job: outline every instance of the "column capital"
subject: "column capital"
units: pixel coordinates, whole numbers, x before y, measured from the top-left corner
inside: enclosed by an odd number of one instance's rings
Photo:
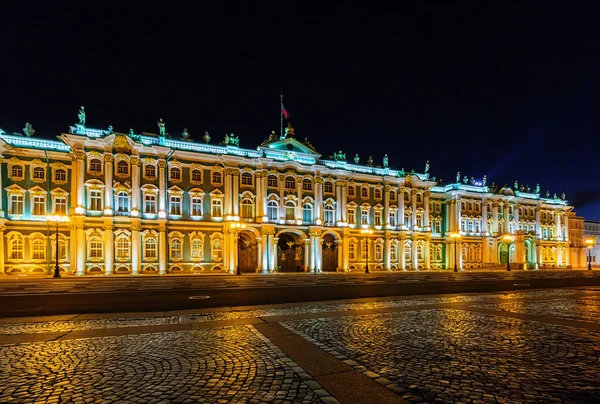
[[[115,228],[115,226],[111,224],[107,225],[104,225],[104,230],[111,231],[113,231]]]
[[[86,153],[82,150],[76,150],[71,153],[73,160],[82,160],[82,161],[86,159]]]
[[[130,161],[132,165],[137,166],[141,166],[141,161],[139,157],[137,156],[131,156]]]
[[[324,183],[324,179],[321,177],[315,177],[314,180],[316,184],[322,184]]]
[[[114,160],[114,156],[111,154],[105,153],[104,156],[104,161],[107,163],[112,163]]]
[[[138,231],[138,232],[143,230],[142,226],[133,226],[131,227],[132,231]]]
[[[166,166],[166,161],[163,159],[159,159],[157,163],[158,167],[162,169],[164,169]]]

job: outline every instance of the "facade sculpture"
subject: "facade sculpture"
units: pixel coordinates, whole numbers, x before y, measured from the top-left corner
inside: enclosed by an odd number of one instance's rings
[[[57,242],[60,266],[65,275],[105,274],[233,273],[239,264],[242,272],[364,271],[367,252],[370,271],[404,271],[453,268],[455,261],[460,269],[502,267],[508,259],[513,268],[569,267],[569,213],[572,209],[565,200],[524,193],[518,195],[511,189],[464,183],[459,172],[454,183],[445,185],[420,172],[374,167],[370,156],[366,165],[352,165],[322,157],[308,141],[298,141],[290,124],[284,139],[272,135],[256,149],[243,149],[232,134],[225,145],[161,138],[154,135],[116,132],[77,125],[55,141],[0,132],[0,275],[48,274],[53,265]],[[59,225],[58,237],[48,230],[47,214],[69,215],[71,222]],[[360,231],[366,226],[374,231],[367,241]],[[242,231],[233,231],[232,223],[246,223]],[[515,236],[511,245],[502,240],[506,233]]]

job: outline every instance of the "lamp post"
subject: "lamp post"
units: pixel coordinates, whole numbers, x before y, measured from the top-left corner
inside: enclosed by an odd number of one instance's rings
[[[588,270],[592,270],[591,263],[591,250],[594,244],[595,244],[595,240],[590,238],[589,238],[585,240],[585,243],[588,249]]]
[[[241,275],[241,271],[239,263],[239,232],[243,230],[246,226],[246,224],[245,223],[235,222],[230,222],[229,227],[230,225],[230,229],[234,231],[234,239],[235,237],[237,252],[236,250],[237,258],[236,275]]]
[[[508,234],[507,234],[502,237],[502,239],[508,244],[507,253],[507,271],[511,271],[510,266],[510,249],[511,245],[515,238],[512,235]]]
[[[58,215],[51,215],[46,217],[49,223],[55,223],[56,227],[56,232],[55,241],[56,245],[55,258],[56,258],[55,267],[53,278],[61,278],[60,272],[59,261],[59,223],[67,223],[70,221],[68,216]]]
[[[460,233],[456,232],[458,233],[451,233],[450,236],[454,239],[455,251],[454,268],[454,272],[458,272],[458,265],[457,267],[458,259],[458,242],[461,236]]]
[[[368,260],[369,254],[369,250],[368,241],[369,241],[368,237],[373,233],[373,229],[364,228],[362,229],[361,230],[361,234],[365,234],[365,241],[366,247],[365,245],[366,253],[366,262],[365,273],[369,274]]]

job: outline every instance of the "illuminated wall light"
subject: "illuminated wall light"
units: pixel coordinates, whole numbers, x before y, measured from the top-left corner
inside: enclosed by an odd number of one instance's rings
[[[165,219],[166,217],[166,213],[165,211],[161,211],[158,213],[158,217],[161,219]]]
[[[105,208],[103,213],[105,214],[103,215],[111,215],[113,214],[113,210],[110,208]]]
[[[81,215],[85,213],[85,209],[83,207],[79,206],[78,205],[75,209],[75,214]]]

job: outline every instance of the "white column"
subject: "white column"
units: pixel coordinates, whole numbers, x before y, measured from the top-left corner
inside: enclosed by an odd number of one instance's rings
[[[347,189],[348,189],[347,185],[347,181],[342,181],[340,182],[341,202],[342,206],[341,207],[341,218],[342,222],[347,223]]]
[[[390,210],[389,204],[390,200],[390,185],[385,185],[384,190],[384,221],[385,229],[388,229],[390,224],[390,218],[389,220]]]
[[[416,226],[416,213],[417,207],[416,198],[417,190],[412,188],[411,193],[411,215],[412,213],[411,220],[411,230],[415,228]]]
[[[277,252],[277,246],[279,238],[277,237],[271,236],[272,238],[272,244],[273,252],[271,260],[272,258],[272,268],[273,272],[277,272],[278,259]]]
[[[76,269],[76,273],[78,276],[85,275],[85,271],[86,253],[86,241],[85,237],[84,228],[83,218],[79,218],[78,222],[76,224],[76,242],[77,247],[76,262],[77,262]]]
[[[535,210],[535,223],[536,235],[539,239],[541,236],[541,232],[542,234],[541,227],[541,223],[540,216],[541,216],[539,207],[536,207]]]
[[[295,216],[296,220],[302,220],[303,215],[303,211],[302,194],[303,178],[299,176],[296,180],[296,185],[297,199],[298,203],[296,209]]]
[[[225,193],[224,200],[224,214],[226,217],[232,215],[232,191],[233,193],[232,186],[232,169],[226,169],[225,172],[224,195]]]
[[[404,188],[399,188],[397,191],[398,201],[399,205],[397,216],[397,221],[399,225],[399,229],[403,229],[404,227],[404,212],[405,208],[404,201],[405,191],[404,193]]]
[[[6,228],[2,225],[0,228],[0,275],[6,275],[4,264],[5,263],[5,259],[4,238],[4,232]],[[0,174],[0,179],[1,177],[1,172]],[[1,164],[0,162],[0,166],[1,168]]]
[[[309,261],[308,268],[309,272],[313,272],[315,271],[315,267],[314,246],[314,233],[309,233],[309,240],[308,244],[309,256]]]
[[[166,274],[167,269],[166,267],[167,249],[166,230],[164,222],[159,225],[159,274],[162,275]]]
[[[260,199],[258,203],[261,203],[263,207],[263,217],[267,217],[268,189],[268,172],[264,171],[261,179],[262,187],[262,199]]]
[[[428,238],[425,240],[424,253],[424,263],[425,269],[431,269],[431,265],[430,248],[430,241]]]
[[[386,234],[384,238],[384,266],[385,270],[390,271],[391,269],[390,245],[390,238],[389,234]]]
[[[534,239],[531,245],[531,262],[534,263],[535,263],[535,269],[538,269],[538,261],[537,257],[538,249],[537,240]]]
[[[557,237],[561,240],[563,239],[562,234],[562,228],[561,213],[557,211],[556,213],[555,211],[555,217],[556,229]]]
[[[342,270],[347,271],[349,267],[349,240],[350,236],[348,228],[346,228],[343,232],[342,238],[343,254]]]
[[[105,198],[104,215],[112,215],[114,210],[113,209],[113,205],[114,201],[113,196],[113,166],[114,158],[111,154],[107,153],[104,155],[105,167]]]
[[[314,244],[315,262],[315,266],[316,272],[321,272],[322,268],[322,253],[321,238],[320,234],[319,234],[314,237]]]
[[[565,241],[569,241],[569,224],[568,213],[564,213],[563,211],[562,215],[564,216],[564,223],[563,228],[564,226],[563,233],[564,235],[563,240]]]
[[[262,265],[263,261],[262,252],[262,239],[259,237],[256,238],[257,248],[257,267],[256,272],[259,273],[263,272],[263,267]]]
[[[507,234],[509,233],[509,225],[510,219],[509,208],[509,204],[507,203],[505,203],[503,207],[503,211],[504,227],[503,232]]]
[[[315,177],[315,208],[314,214],[315,214],[314,218],[315,218],[317,224],[322,224],[323,216],[322,218],[322,214],[323,198],[322,200],[323,192],[323,181],[322,177]]]
[[[161,216],[160,213],[166,217],[166,192],[165,173],[166,161],[162,159],[158,161],[159,173],[159,217]]]
[[[114,273],[114,260],[113,256],[114,248],[114,239],[113,234],[114,226],[109,223],[104,225],[104,248],[105,252],[104,259],[105,271],[105,275],[110,275]]]
[[[514,223],[515,223],[514,228],[514,232],[516,233],[519,229],[520,231],[519,222],[519,213],[518,206],[516,203],[513,207],[513,211]]]
[[[239,196],[240,194],[239,190],[240,174],[239,170],[235,169],[233,172],[232,180],[233,184],[232,203],[233,201],[233,215],[239,217],[240,213],[239,206],[240,200]]]
[[[490,262],[489,255],[489,240],[490,238],[486,236],[482,238],[482,257],[483,263],[488,263]]]
[[[406,266],[405,257],[405,240],[404,236],[401,236],[399,240],[398,248],[399,268],[401,270],[405,270]]]
[[[2,208],[3,204],[2,203],[2,190],[4,189],[2,185],[2,162],[3,157],[4,156],[0,155],[0,217],[5,217],[4,212]],[[4,269],[3,265],[1,266],[0,267],[0,274],[4,273]],[[0,244],[4,244],[1,241],[5,240],[2,238],[4,237],[0,238]],[[4,258],[3,254],[0,258],[3,262]],[[46,174],[50,176],[50,173]]]
[[[461,201],[462,200],[458,199],[455,202],[455,208],[454,227],[456,232],[460,232],[461,228]]]
[[[304,264],[305,268],[304,270],[305,272],[310,271],[310,238],[306,239],[303,239],[304,245]]]
[[[256,219],[258,223],[262,222],[262,218],[264,215],[265,210],[264,209],[264,204],[261,202],[266,198],[263,194],[262,180],[263,172],[258,170],[255,174],[256,194],[257,199],[256,200]],[[260,254],[259,255],[260,258]]]
[[[135,217],[140,216],[141,207],[140,206],[140,168],[141,162],[138,156],[131,156],[132,172],[132,181],[131,186],[132,203],[131,216]]]
[[[335,220],[336,226],[341,220],[342,215],[341,212],[342,205],[341,202],[341,194],[339,182],[336,182],[335,195],[336,195],[335,200],[336,198],[336,222]]]
[[[141,227],[137,224],[132,225],[132,236],[131,240],[132,244],[132,255],[131,255],[132,273],[134,275],[139,275],[141,268],[141,246],[140,233]]]
[[[493,218],[492,227],[492,232],[496,235],[500,233],[499,229],[498,208],[499,207],[497,202],[493,202],[492,205],[492,220]]]
[[[430,227],[430,216],[429,207],[430,209],[429,202],[430,192],[425,190],[424,195],[424,216],[423,221],[425,229],[427,231]]]
[[[457,250],[458,258],[457,256],[458,262],[458,269],[462,270],[463,269],[462,252],[462,241],[459,241],[458,243]]]
[[[487,204],[485,200],[482,200],[482,219],[481,225],[482,233],[484,236],[488,234],[488,230],[487,209]],[[488,262],[486,261],[484,260],[484,262]]]
[[[77,171],[76,169],[77,177],[76,181],[77,197],[77,207],[85,207],[85,187],[84,183],[85,165],[85,160],[86,154],[82,151],[77,151],[75,152]]]
[[[412,266],[414,270],[418,270],[417,250],[417,242],[416,238],[413,237],[412,239],[411,256]]]

